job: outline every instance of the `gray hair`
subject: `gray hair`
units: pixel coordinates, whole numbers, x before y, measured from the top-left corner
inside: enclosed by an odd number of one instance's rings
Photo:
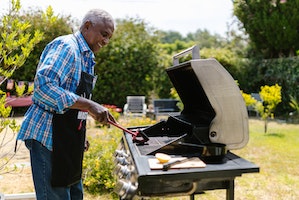
[[[110,23],[114,24],[114,20],[110,14],[106,11],[101,9],[93,9],[89,11],[85,14],[85,15],[83,19],[81,24],[80,29],[81,31],[83,28],[85,23],[89,21],[93,24],[97,24],[99,22]]]

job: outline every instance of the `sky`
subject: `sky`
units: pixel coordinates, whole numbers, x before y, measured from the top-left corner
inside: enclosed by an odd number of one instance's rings
[[[55,14],[70,15],[75,18],[81,20],[86,12],[90,9],[95,8],[101,8],[107,11],[115,18],[137,17],[147,22],[150,26],[160,30],[169,31],[171,30],[180,32],[184,36],[188,33],[193,33],[199,29],[203,30],[206,29],[212,34],[218,34],[224,36],[229,24],[233,21],[232,14],[233,5],[231,0],[38,0],[21,0],[22,9],[26,10],[31,7],[36,8],[40,8],[44,10],[50,5],[53,7]],[[8,8],[10,0],[0,0],[0,12],[1,16]]]

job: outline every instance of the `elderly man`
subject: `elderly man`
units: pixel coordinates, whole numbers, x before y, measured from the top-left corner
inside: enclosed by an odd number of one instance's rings
[[[33,104],[26,113],[20,130],[16,140],[23,140],[30,152],[33,179],[36,192],[36,196],[38,200],[78,200],[83,199],[82,179],[81,181],[83,153],[86,148],[85,127],[87,114],[89,114],[96,120],[105,124],[108,119],[115,122],[115,120],[105,107],[91,100],[91,92],[94,86],[96,79],[94,75],[94,53],[98,52],[103,46],[107,45],[114,31],[114,21],[109,13],[100,9],[92,9],[84,17],[79,31],[73,34],[59,37],[55,39],[46,46],[40,58],[35,78],[35,87],[33,97]]]

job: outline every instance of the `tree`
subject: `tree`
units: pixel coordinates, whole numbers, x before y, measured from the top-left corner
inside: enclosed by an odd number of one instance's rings
[[[1,23],[0,54],[0,75],[3,79],[0,83],[0,85],[4,83],[5,80],[12,76],[12,74],[24,64],[30,53],[34,47],[42,38],[42,34],[38,29],[32,34],[27,31],[30,26],[30,22],[24,21],[17,17],[20,9],[21,5],[19,0],[11,0],[11,8],[8,14],[2,17]],[[6,93],[0,90],[0,141],[0,173],[5,172],[5,167],[8,162],[12,156],[11,155],[12,152],[7,152],[4,147],[9,141],[14,139],[14,137],[10,138],[6,138],[6,132],[10,129],[14,134],[18,131],[19,127],[16,123],[16,121],[8,119],[11,111],[11,107],[5,107],[6,99]]]
[[[254,108],[259,114],[264,121],[264,133],[267,133],[268,121],[269,118],[274,118],[274,112],[278,104],[282,101],[281,94],[281,88],[278,84],[274,84],[276,85],[270,86],[266,85],[261,87],[259,94],[262,100],[263,101],[259,101],[253,97],[249,94],[247,94],[242,91],[241,92],[247,107],[250,106]]]
[[[184,40],[182,35],[179,32],[175,31],[158,31],[158,34],[159,32],[161,39],[160,37],[160,42],[165,43],[173,43],[177,40],[182,41]]]
[[[208,30],[204,29],[204,30],[199,29],[194,33],[188,33],[186,37],[183,37],[179,32],[173,31],[158,31],[159,34],[161,38],[160,37],[160,41],[162,44],[166,44],[183,43],[190,43],[190,42],[198,44],[200,48],[219,48],[223,47],[228,44],[227,43],[227,42],[224,38],[217,34],[212,35]]]
[[[243,0],[233,0],[234,6],[234,15],[236,15],[249,36],[252,48],[256,51],[256,54],[262,54],[264,58],[273,58],[294,56],[299,47],[299,39],[298,35],[299,27],[298,23],[299,19],[298,10],[299,4],[299,0],[270,0],[272,1],[256,0],[251,1]]]
[[[226,42],[224,38],[217,34],[212,35],[208,30],[204,29],[204,30],[199,29],[194,33],[188,33],[186,39],[186,41],[193,41],[200,45],[198,46],[201,48],[220,48],[225,46],[226,44]]]
[[[41,41],[37,44],[35,46],[31,53],[28,57],[24,65],[25,66],[22,71],[17,71],[13,74],[12,78],[16,80],[27,81],[33,81],[38,63],[39,62],[39,58],[43,50],[47,44],[55,38],[59,36],[67,34],[71,34],[73,29],[72,25],[77,23],[71,19],[71,16],[65,16],[55,15],[51,6],[49,6],[45,11],[32,9],[27,11],[23,14],[19,14],[19,18],[26,21],[30,21],[30,26],[27,31],[33,34],[35,30],[39,30],[43,32],[43,37]]]
[[[96,56],[97,67],[95,67],[98,78],[94,92],[94,98],[95,100],[105,104],[114,104],[121,107],[125,104],[127,95],[142,95],[149,96],[151,91],[153,90],[153,73],[159,66],[158,57],[159,53],[157,48],[158,38],[153,30],[148,27],[142,19],[132,19],[117,20],[116,23],[117,24],[115,32],[108,46],[104,47]]]
[[[261,117],[264,121],[265,122],[264,129],[264,133],[267,133],[268,121],[269,118],[274,118],[274,112],[277,106],[281,101],[281,86],[277,85],[279,84],[274,84],[276,85],[270,86],[266,85],[261,87],[261,91],[259,93],[263,101],[264,102],[257,102],[255,106]]]
[[[31,25],[29,21],[23,21],[18,18],[18,13],[21,7],[20,0],[12,0],[12,7],[8,14],[2,18],[1,30],[0,47],[0,75],[5,77],[0,84],[1,85],[6,79],[11,77],[14,72],[23,65],[36,44],[42,39],[42,34],[39,30],[35,30],[33,34],[27,32]]]

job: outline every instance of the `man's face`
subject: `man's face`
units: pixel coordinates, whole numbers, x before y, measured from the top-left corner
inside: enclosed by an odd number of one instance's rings
[[[109,41],[113,34],[114,30],[114,24],[112,23],[106,23],[102,22],[95,24],[94,24],[90,22],[86,22],[84,26],[84,31],[83,29],[82,33],[90,48],[94,53],[97,53],[101,48],[109,43]]]

